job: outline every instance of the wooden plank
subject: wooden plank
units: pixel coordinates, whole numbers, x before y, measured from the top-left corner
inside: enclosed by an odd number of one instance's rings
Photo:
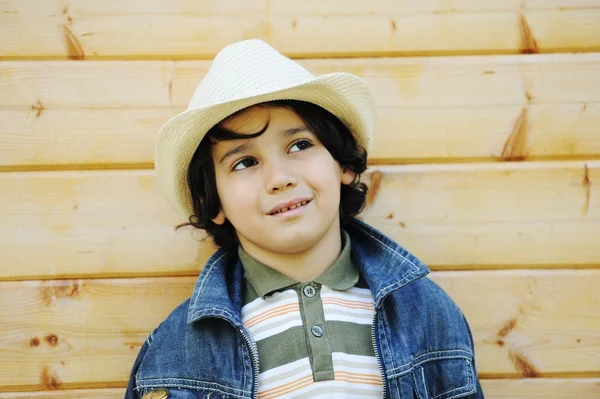
[[[391,58],[321,59],[299,60],[302,65],[317,75],[342,71],[362,76],[372,86],[378,107],[478,107],[537,104],[600,103],[600,53],[579,54],[541,54],[537,55]],[[209,61],[115,61],[78,63],[61,61],[43,62],[17,61],[0,62],[0,107],[23,107],[28,110],[39,101],[43,109],[63,108],[186,107],[197,85],[211,66]],[[112,90],[105,90],[108,84]]]
[[[600,54],[527,56],[393,59],[305,60],[304,64],[317,74],[343,70],[363,76],[372,85],[379,109],[379,123],[371,154],[372,163],[475,161],[522,159],[538,160],[549,159],[597,158],[600,153]],[[58,62],[0,62],[0,114],[0,170],[17,170],[80,167],[152,167],[155,132],[169,117],[184,109],[196,85],[210,66],[205,62],[139,62],[94,62],[80,63]],[[113,89],[104,90],[109,81]]]
[[[191,295],[195,277],[184,278],[83,280],[36,282],[0,283],[0,311],[3,328],[0,332],[0,357],[7,360],[0,367],[0,391],[43,390],[89,388],[123,385],[128,379],[134,360],[146,337],[178,304]]]
[[[434,268],[479,267],[519,267],[523,265],[547,267],[597,265],[600,258],[600,250],[595,243],[600,242],[600,200],[597,196],[598,189],[593,183],[598,177],[600,162],[585,162],[514,163],[507,167],[501,164],[411,165],[400,167],[387,166],[376,168],[371,176],[371,188],[367,201],[369,205],[361,217],[395,239]],[[573,250],[579,248],[575,257]]]
[[[595,286],[600,276],[600,270],[533,270],[458,272],[435,272],[432,277],[452,298],[459,306],[469,321],[476,347],[478,370],[482,378],[492,378],[501,375],[508,377],[516,372],[524,377],[546,377],[563,373],[573,376],[600,376],[600,356],[591,355],[600,350],[600,319],[597,312],[600,301],[600,293]],[[579,359],[587,364],[578,363],[573,359]]]
[[[103,1],[101,6],[93,1],[72,1],[67,4],[59,0],[35,0],[24,2],[17,0],[4,0],[0,5],[0,40],[3,44],[0,54],[0,59],[36,58],[41,59],[102,59],[119,58],[123,59],[158,58],[180,59],[185,58],[211,58],[223,47],[233,42],[251,38],[266,38],[266,2],[262,0],[238,0],[219,2],[207,0],[174,2],[166,0],[148,2],[141,0],[122,2],[118,0]]]
[[[362,218],[391,236],[435,269],[529,267],[588,267],[600,264],[600,184],[600,161],[571,162],[486,163],[381,167],[372,170],[371,189]],[[119,171],[41,172],[12,172],[0,174],[0,279],[52,278],[72,276],[195,275],[213,250],[213,246],[197,243],[202,234],[183,229],[176,232],[173,227],[183,222],[168,205],[157,187],[152,170],[125,170]]]
[[[478,108],[457,108],[435,107],[407,108],[380,108],[377,133],[369,153],[369,163],[376,164],[439,162],[483,162],[506,160],[600,159],[600,103],[587,104],[548,104],[530,105],[524,110],[520,105]],[[154,141],[158,130],[167,119],[185,108],[92,108],[88,109],[58,108],[40,111],[35,109],[0,109],[0,170],[52,170],[74,168],[152,168],[154,163]]]
[[[161,278],[0,282],[0,317],[3,321],[0,339],[0,391],[14,391],[124,386],[136,355],[145,338],[177,305],[191,294],[196,277]],[[433,279],[444,288],[463,310],[472,328],[476,347],[477,365],[482,378],[549,377],[600,377],[600,320],[597,316],[600,298],[597,288],[600,283],[600,270],[514,270],[510,271],[443,272],[433,273]]]
[[[457,0],[448,2],[379,0],[366,3],[347,0],[332,0],[325,4],[316,0],[265,0],[213,2],[207,0],[176,2],[157,0],[150,5],[140,0],[122,3],[117,0],[106,0],[101,7],[91,1],[76,1],[67,6],[61,1],[32,0],[25,3],[14,0],[4,0],[0,5],[0,37],[3,44],[0,59],[133,59],[200,59],[212,58],[217,51],[228,43],[253,37],[266,39],[289,55],[298,57],[319,56],[411,55],[596,51],[600,50],[600,8],[597,0],[543,2],[510,0],[496,1]]]
[[[2,278],[29,278],[35,276],[60,277],[77,275],[82,276],[154,275],[159,274],[179,275],[198,272],[214,249],[210,244],[198,245],[203,234],[184,229],[175,232],[175,226],[183,222],[168,205],[157,187],[152,171],[113,171],[107,172],[14,173],[0,174],[0,202],[4,207],[0,212],[0,261]]]
[[[272,0],[270,13],[271,17],[270,32],[271,43],[282,51],[294,57],[336,56],[417,55],[563,52],[568,51],[597,51],[600,45],[600,3],[594,1],[576,5],[566,0],[552,6],[537,2],[523,2],[515,0],[494,1],[453,1],[449,2],[429,1],[418,2],[385,0],[366,3],[355,1],[340,0],[328,1],[326,6],[317,0],[300,1]]]
[[[482,389],[487,399],[545,399],[550,397],[554,399],[571,399],[575,396],[579,399],[597,399],[600,394],[600,378],[558,378],[552,379],[544,378],[526,379],[481,379]],[[76,399],[80,398],[95,399],[123,399],[125,388],[112,388],[107,389],[67,390],[53,391],[0,393],[0,399],[20,399],[24,398],[47,399]]]

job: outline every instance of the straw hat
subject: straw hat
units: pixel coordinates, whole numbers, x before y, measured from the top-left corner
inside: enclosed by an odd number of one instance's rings
[[[155,143],[155,165],[157,179],[169,201],[179,213],[187,219],[194,213],[190,194],[186,180],[188,166],[201,140],[212,127],[232,114],[249,106],[268,101],[288,99],[310,102],[327,110],[339,118],[351,131],[359,144],[368,150],[369,142],[375,128],[375,108],[373,96],[366,82],[357,76],[345,73],[332,73],[316,77],[296,62],[282,55],[262,40],[253,39],[229,45],[217,54],[208,72],[196,89],[187,110],[168,120],[160,129]]]

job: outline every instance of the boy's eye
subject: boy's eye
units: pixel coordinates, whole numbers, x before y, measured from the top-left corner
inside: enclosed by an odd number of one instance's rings
[[[312,145],[311,141],[305,140],[300,140],[296,142],[290,147],[289,153],[290,152],[296,152],[304,150],[311,147]]]
[[[257,161],[251,158],[245,158],[235,163],[232,169],[233,170],[242,170],[250,167],[256,165]]]

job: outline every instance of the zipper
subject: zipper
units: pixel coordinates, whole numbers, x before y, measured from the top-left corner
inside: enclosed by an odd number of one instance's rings
[[[375,306],[371,331],[371,337],[375,355],[379,369],[382,383],[382,387],[383,393],[382,398],[385,399],[386,397],[386,382],[382,365],[377,346],[375,334],[377,311]]]
[[[230,324],[237,330],[241,333],[247,345],[252,356],[252,360],[254,372],[253,379],[254,385],[254,389],[251,396],[255,399],[258,399],[258,387],[259,383],[258,379],[259,371],[259,365],[258,350],[253,341],[249,337],[246,333],[244,327],[235,325],[232,321],[224,317],[220,316],[210,316],[212,317],[221,319],[226,321]]]
[[[244,327],[239,327],[238,329],[240,333],[241,333],[249,348],[249,350],[252,356],[252,361],[254,372],[253,379],[254,385],[254,389],[252,394],[253,398],[258,399],[258,387],[259,383],[258,379],[259,371],[259,359],[257,354],[258,350],[254,343],[249,337],[246,333]]]

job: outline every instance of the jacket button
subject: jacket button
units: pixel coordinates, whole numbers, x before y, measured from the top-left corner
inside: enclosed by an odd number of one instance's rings
[[[312,334],[316,337],[322,337],[323,333],[323,331],[321,327],[314,325],[316,326],[312,326],[311,329]]]
[[[316,291],[314,287],[310,285],[308,285],[304,287],[303,292],[306,297],[311,298],[315,296],[316,295]]]
[[[146,393],[142,396],[142,399],[167,399],[169,396],[169,392],[168,390],[163,388],[158,388],[160,389],[155,389],[150,391]]]

